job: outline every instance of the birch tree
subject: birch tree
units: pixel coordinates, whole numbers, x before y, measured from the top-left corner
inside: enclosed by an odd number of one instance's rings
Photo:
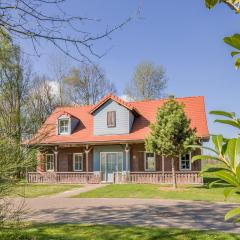
[[[116,93],[116,90],[113,82],[109,81],[106,77],[105,72],[98,66],[87,63],[83,63],[77,68],[72,68],[69,73],[69,74],[65,79],[65,83],[67,88],[66,92],[70,102],[76,104],[84,104],[82,105],[94,104],[100,100],[104,96],[109,92]]]
[[[165,75],[165,71],[163,67],[161,66],[157,66],[150,62],[143,62],[139,64],[138,64],[135,70],[133,78],[130,83],[126,86],[125,90],[125,94],[131,99],[136,100],[142,100],[159,98],[163,96],[163,93],[166,88],[167,79]]]

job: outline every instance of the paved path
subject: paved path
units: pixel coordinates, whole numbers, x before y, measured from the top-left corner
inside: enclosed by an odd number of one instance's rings
[[[68,191],[70,192],[48,197],[41,197],[26,200],[26,205],[29,210],[26,217],[26,220],[41,222],[62,223],[62,222],[75,223],[109,224],[132,225],[155,226],[200,229],[235,232],[240,233],[240,225],[235,226],[231,223],[224,223],[223,220],[225,213],[230,209],[237,206],[233,204],[200,202],[183,201],[152,199],[106,199],[102,198],[98,199],[76,198],[66,198],[66,196],[72,195],[73,191]],[[93,188],[93,186],[88,188]]]
[[[105,184],[88,184],[86,185],[82,185],[82,187],[78,188],[74,188],[74,189],[59,193],[58,194],[49,196],[49,198],[64,198],[74,196],[84,192],[86,192],[99,188],[106,186]]]

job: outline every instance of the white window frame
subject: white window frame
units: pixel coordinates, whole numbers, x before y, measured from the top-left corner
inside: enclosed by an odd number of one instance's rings
[[[71,126],[70,121],[71,123],[70,118],[66,117],[63,118],[59,118],[58,121],[58,135],[69,135],[71,130],[70,129]],[[61,134],[60,129],[60,122],[62,121],[66,121],[67,119],[68,123],[68,131],[66,132],[62,132]]]
[[[101,165],[102,165],[101,162],[102,161],[101,156],[102,154],[106,154],[105,155],[105,159],[107,159],[107,156],[106,155],[109,154],[114,154],[112,153],[117,154],[119,154],[120,153],[122,157],[122,173],[124,171],[123,167],[124,163],[124,157],[123,152],[100,152],[100,172],[102,172]],[[106,163],[105,165],[105,169],[104,169],[106,173]]]
[[[145,150],[144,155],[144,170],[148,172],[155,171],[156,171],[156,153],[153,153],[154,155],[154,159],[155,163],[154,166],[154,170],[146,169],[146,165],[148,165],[146,163],[147,159],[147,155],[148,153],[152,153],[153,152],[146,152]]]
[[[78,172],[83,171],[83,157],[83,153],[74,153],[73,156],[73,171],[74,171]],[[76,155],[80,155],[82,158],[81,160],[82,164],[81,163],[82,169],[78,170],[80,169],[75,169],[75,157]]]
[[[54,154],[45,154],[45,168],[46,172],[53,172],[54,170]],[[48,162],[47,156],[52,156],[53,164],[52,163],[53,168],[51,169],[47,169],[47,160]]]
[[[192,155],[191,157],[191,152],[190,152],[186,154],[189,154],[189,163],[190,161],[189,165],[189,169],[183,169],[182,166],[182,155],[179,156],[179,167],[180,171],[191,171],[192,166],[191,161]]]

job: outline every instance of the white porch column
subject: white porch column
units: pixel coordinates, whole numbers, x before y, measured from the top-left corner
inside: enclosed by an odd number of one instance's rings
[[[126,172],[130,171],[130,167],[129,154],[129,148],[128,144],[126,144],[125,149],[126,163]]]
[[[88,147],[90,146],[88,145],[86,145],[85,151],[86,157],[86,172],[89,172],[89,152],[93,149]]]
[[[55,161],[54,170],[56,172],[58,172],[58,148],[56,145],[54,148],[54,157]]]

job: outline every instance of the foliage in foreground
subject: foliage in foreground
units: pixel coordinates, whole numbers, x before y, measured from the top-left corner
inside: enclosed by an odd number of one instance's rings
[[[212,137],[212,141],[214,145],[214,148],[203,147],[212,153],[212,155],[204,155],[194,156],[192,160],[194,161],[200,159],[204,160],[211,159],[222,164],[218,166],[216,165],[203,170],[201,174],[206,174],[211,177],[219,179],[209,185],[212,186],[220,182],[220,181],[224,181],[228,187],[224,191],[224,195],[227,200],[232,194],[240,194],[240,137],[236,138],[228,139],[224,138],[223,135],[216,135]],[[222,111],[213,111],[210,113],[217,115],[225,117],[225,119],[218,119],[214,121],[216,122],[233,126],[238,129],[240,129],[240,120],[236,117],[235,113],[226,112]],[[225,220],[231,219],[235,222],[240,222],[240,208],[235,208],[228,212],[225,216]]]
[[[0,226],[6,221],[11,220],[19,220],[21,216],[23,208],[23,202],[19,203],[18,206],[14,205],[14,201],[8,196],[14,192],[14,188],[19,181],[19,174],[26,171],[28,167],[32,167],[34,163],[35,155],[35,151],[24,147],[19,146],[19,144],[12,140],[6,137],[1,136],[0,139],[0,199]]]
[[[230,7],[231,9],[235,11],[236,15],[240,13],[240,1],[238,0],[205,0],[205,3],[206,7],[210,9],[214,7],[219,3],[223,3]],[[234,57],[240,54],[240,34],[238,33],[235,34],[224,38],[224,42],[234,48],[235,50],[231,52],[231,56]],[[240,59],[239,57],[235,59],[235,64],[236,68],[240,68]]]
[[[148,227],[135,227],[104,225],[92,225],[70,224],[49,224],[47,225],[41,224],[37,225],[32,225],[24,227],[20,230],[7,229],[0,231],[0,239],[5,240],[24,240],[30,240],[63,239],[74,240],[78,239],[85,240],[109,240],[116,239],[121,240],[132,239],[152,240],[157,239],[180,240],[188,240],[192,239],[199,240],[210,240],[214,239],[223,240],[239,240],[240,236],[234,234],[226,233],[220,233],[208,231],[166,228]]]

